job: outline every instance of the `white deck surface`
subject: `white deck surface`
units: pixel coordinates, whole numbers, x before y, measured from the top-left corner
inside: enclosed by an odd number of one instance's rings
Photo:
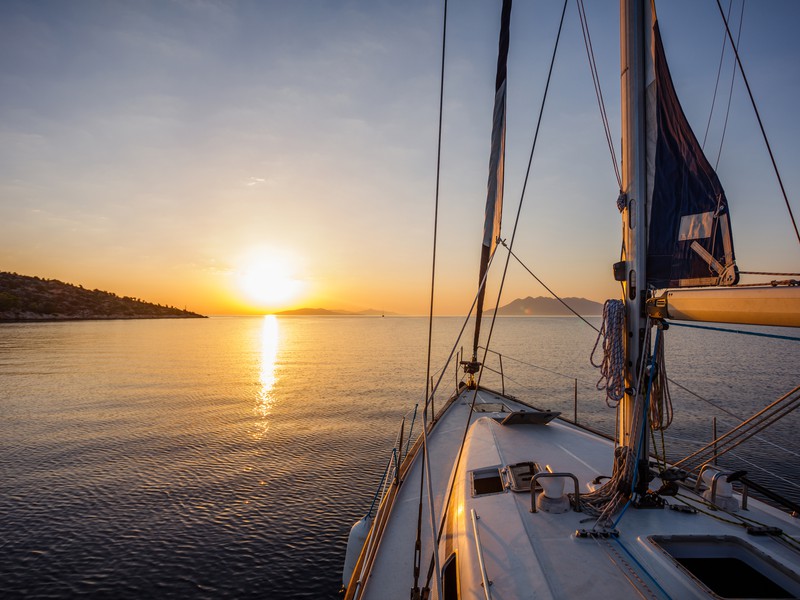
[[[443,558],[458,547],[461,598],[485,598],[477,563],[470,511],[476,510],[482,547],[493,598],[664,598],[709,597],[704,589],[651,540],[654,535],[684,535],[739,536],[750,546],[767,554],[796,575],[800,570],[800,554],[788,544],[774,537],[747,535],[740,524],[731,524],[702,513],[686,514],[666,509],[640,510],[629,508],[618,523],[618,539],[585,539],[574,536],[577,529],[590,529],[594,522],[586,514],[570,511],[562,514],[530,513],[531,493],[503,492],[472,497],[468,473],[474,469],[534,461],[557,472],[571,472],[579,479],[581,494],[589,491],[590,482],[599,475],[611,475],[613,446],[608,440],[558,420],[546,425],[501,425],[491,417],[501,414],[475,413],[462,460],[460,479],[452,500],[450,529],[454,536],[441,550]],[[413,565],[420,486],[421,452],[401,485],[369,574],[362,582],[363,598],[407,600],[414,582]],[[464,391],[436,426],[429,440],[436,526],[439,527],[451,472],[465,428],[473,392]],[[733,517],[717,511],[715,515],[734,522],[744,517],[764,525],[778,526],[800,543],[800,529],[796,519],[750,499],[749,508]],[[424,585],[432,555],[433,545],[426,487],[423,493],[422,542],[420,585]],[[494,394],[481,390],[477,402],[495,403],[502,400]],[[502,402],[513,410],[531,409],[504,398]],[[572,482],[568,482],[564,492],[572,492]],[[655,490],[661,483],[656,479],[650,487]],[[435,581],[430,596],[436,598]],[[700,502],[691,502],[708,511]]]

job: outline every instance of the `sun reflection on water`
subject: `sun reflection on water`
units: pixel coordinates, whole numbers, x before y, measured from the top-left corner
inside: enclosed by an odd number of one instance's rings
[[[276,371],[279,340],[279,329],[277,317],[273,315],[265,315],[262,327],[259,384],[256,402],[255,413],[259,418],[257,431],[255,436],[258,440],[269,430],[269,418],[276,400],[273,390],[277,379]]]

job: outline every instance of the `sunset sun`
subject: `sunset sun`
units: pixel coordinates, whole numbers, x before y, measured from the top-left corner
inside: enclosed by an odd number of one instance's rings
[[[303,284],[296,276],[292,263],[288,258],[272,254],[261,254],[249,258],[240,271],[238,277],[239,286],[248,301],[260,305],[273,307],[287,304],[296,299],[302,291]]]

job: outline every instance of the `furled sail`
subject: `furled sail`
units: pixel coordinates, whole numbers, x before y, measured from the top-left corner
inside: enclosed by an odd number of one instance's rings
[[[476,321],[473,350],[473,362],[476,358],[479,340],[481,316],[483,311],[486,273],[490,259],[495,249],[500,231],[503,199],[506,116],[506,93],[507,61],[509,46],[510,16],[512,0],[504,0],[502,9],[493,116],[493,124],[491,138],[491,147],[484,227],[479,273],[479,292],[477,303]]]
[[[735,263],[728,202],[719,180],[690,127],[677,97],[666,61],[657,22],[653,21],[652,54],[647,91],[647,174],[649,221],[646,271],[648,284],[654,288],[732,285],[739,281]]]

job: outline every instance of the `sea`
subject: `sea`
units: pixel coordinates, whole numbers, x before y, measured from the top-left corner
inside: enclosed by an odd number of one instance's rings
[[[472,332],[459,317],[434,318],[430,374],[427,367],[428,319],[413,317],[284,317],[269,316],[174,320],[133,320],[0,324],[0,598],[188,598],[337,599],[348,530],[370,507],[405,414],[407,436],[414,407],[424,401],[426,384],[434,386],[437,407],[452,393],[460,376],[456,363]],[[678,459],[711,439],[715,417],[720,434],[800,384],[800,343],[796,340],[673,327],[665,333],[668,376],[680,385],[671,388],[675,422],[665,436],[668,457]],[[484,383],[540,407],[561,411],[563,417],[613,435],[616,415],[597,386],[598,372],[589,362],[597,333],[574,317],[504,317],[493,326]],[[749,477],[796,501],[800,498],[796,415],[792,413],[725,457],[726,468],[747,469]],[[737,328],[766,335],[787,335],[782,329]]]

